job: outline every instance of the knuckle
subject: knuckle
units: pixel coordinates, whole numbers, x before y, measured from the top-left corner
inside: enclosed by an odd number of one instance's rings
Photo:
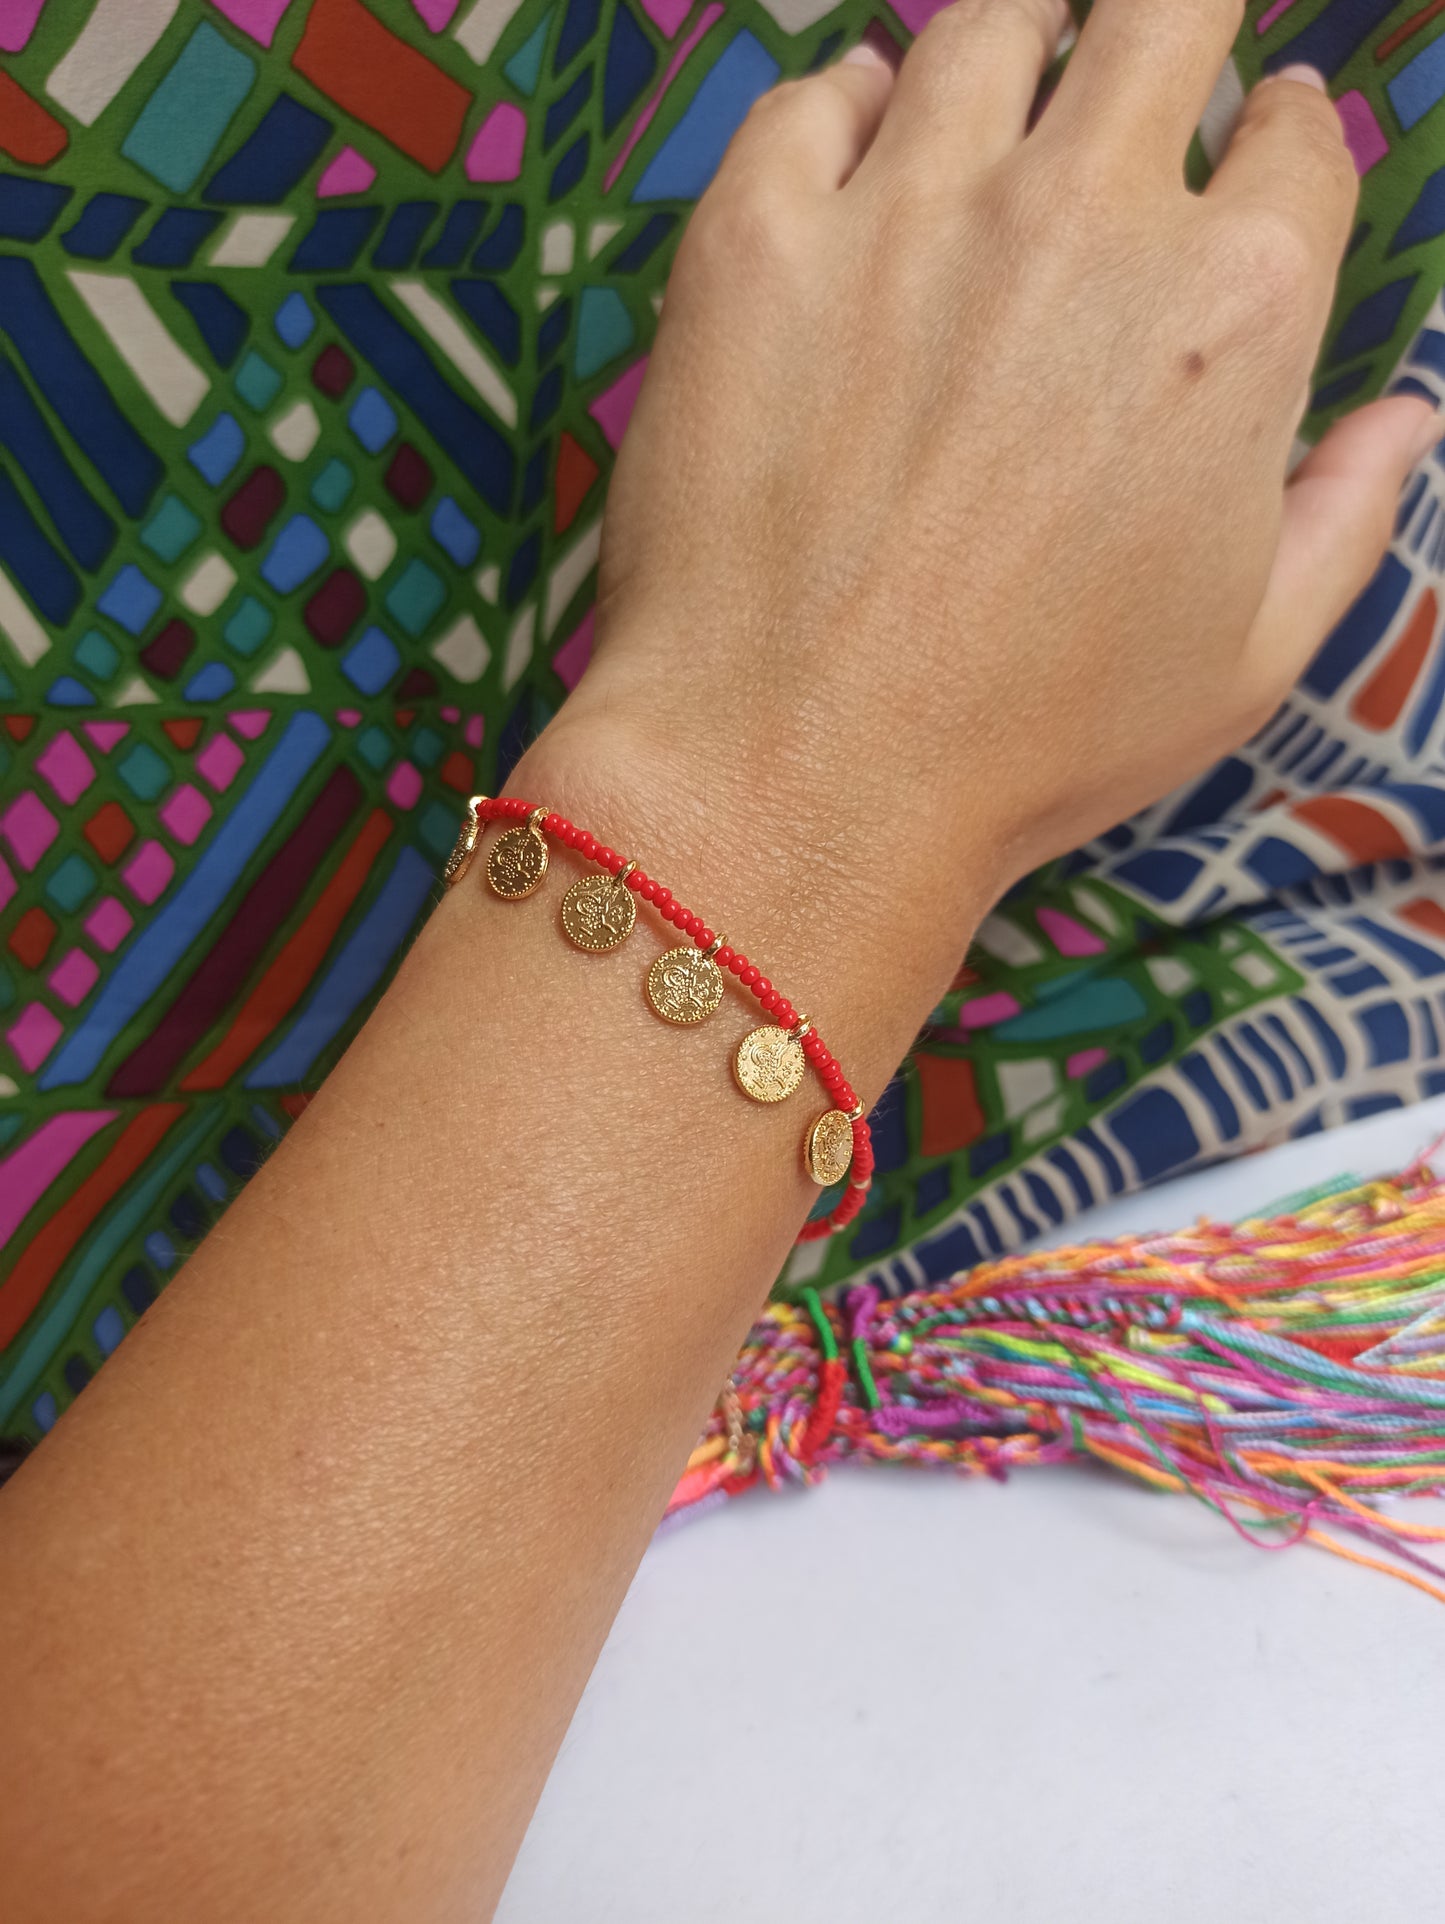
[[[721,175],[693,214],[679,252],[678,267],[686,274],[712,280],[719,277],[731,282],[771,277],[788,258],[790,221],[784,195],[768,169],[755,166],[735,167],[726,179]]]
[[[1320,273],[1315,248],[1307,230],[1283,208],[1258,209],[1237,223],[1231,238],[1230,254],[1231,278],[1236,293],[1262,313],[1275,317],[1303,312]]]

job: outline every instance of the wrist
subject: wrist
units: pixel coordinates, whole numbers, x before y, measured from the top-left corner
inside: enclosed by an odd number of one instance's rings
[[[734,759],[723,765],[692,735],[638,714],[578,701],[569,705],[516,767],[504,790],[562,811],[659,878],[758,963],[797,1007],[811,1012],[847,1056],[855,1084],[871,1104],[951,979],[977,921],[994,900],[995,878],[987,862],[947,860],[959,837],[897,813],[872,822],[794,767],[768,779],[747,779]]]

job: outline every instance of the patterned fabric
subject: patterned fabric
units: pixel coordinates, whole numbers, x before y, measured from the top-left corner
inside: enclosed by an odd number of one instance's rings
[[[867,27],[905,39],[933,8],[924,0],[115,0],[0,0],[0,1360],[0,1435],[38,1438],[124,1334],[354,1035],[427,909],[467,791],[495,783],[585,669],[604,476],[629,414],[679,226],[752,100],[778,78],[825,62]],[[1445,649],[1438,612],[1445,478],[1433,463],[1411,483],[1391,557],[1272,725],[1203,781],[1022,888],[997,912],[874,1121],[880,1181],[851,1235],[795,1255],[784,1286],[872,1270],[886,1289],[940,1276],[1107,1195],[1213,1157],[1442,1089]],[[1331,77],[1366,190],[1308,429],[1394,381],[1445,393],[1445,16],[1415,0],[1256,0],[1200,140],[1211,155],[1241,91],[1267,66],[1308,59]]]

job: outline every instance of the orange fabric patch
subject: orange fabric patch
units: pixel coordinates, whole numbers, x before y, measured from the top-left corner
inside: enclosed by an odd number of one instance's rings
[[[1351,703],[1351,717],[1370,728],[1381,732],[1395,724],[1426,660],[1438,615],[1438,603],[1434,589],[1426,589],[1392,649]]]
[[[1347,796],[1325,795],[1301,803],[1291,810],[1292,817],[1315,828],[1335,842],[1358,864],[1408,856],[1412,852],[1397,827],[1374,807]]]
[[[922,1096],[923,1118],[920,1145],[923,1156],[940,1156],[954,1151],[978,1139],[985,1131],[985,1115],[978,1097],[973,1064],[968,1058],[936,1056],[921,1052],[914,1058]]]
[[[569,433],[564,431],[560,437],[557,460],[554,496],[554,531],[560,534],[570,526],[598,475],[598,465]]]
[[[334,103],[390,141],[404,153],[435,175],[446,166],[457,146],[473,96],[465,88],[393,32],[357,0],[314,0],[291,64]]]
[[[1404,906],[1399,912],[1402,918],[1423,931],[1435,937],[1445,939],[1445,907],[1427,897],[1420,897]]]
[[[33,907],[24,913],[9,937],[8,947],[28,969],[38,969],[44,961],[57,932],[57,925],[42,908]]]
[[[54,161],[68,146],[68,134],[65,127],[8,74],[0,69],[0,150],[23,165],[43,167]]]
[[[102,860],[109,864],[115,862],[135,837],[135,828],[125,810],[116,802],[110,801],[105,803],[85,825],[83,832]]]

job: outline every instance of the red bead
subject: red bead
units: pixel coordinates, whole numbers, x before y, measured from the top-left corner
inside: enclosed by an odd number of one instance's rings
[[[569,847],[576,849],[580,847],[583,837],[583,831],[572,824],[564,832],[564,840]]]
[[[816,1032],[810,1030],[802,1037],[802,1045],[805,1052],[810,1061],[816,1064],[823,1052],[823,1044]]]
[[[736,952],[728,943],[722,943],[714,956],[714,960],[721,969],[730,970],[735,959]]]
[[[757,981],[753,986],[755,993],[759,1000],[763,1000],[772,990],[771,981],[764,975],[760,974]]]
[[[752,988],[761,980],[760,972],[755,965],[749,963],[739,973],[739,981],[745,987]]]
[[[598,848],[596,858],[599,864],[613,873],[622,866],[621,860],[610,847],[603,845]]]
[[[648,879],[644,871],[639,868],[634,868],[627,878],[627,886],[635,892],[642,894]]]
[[[639,887],[639,892],[647,902],[656,902],[659,892],[659,886],[652,878],[645,878]]]
[[[711,947],[716,939],[714,931],[704,923],[696,933],[696,939],[699,947],[706,949]]]
[[[780,998],[775,990],[770,990],[759,997],[762,1008],[767,1012],[774,1015],[778,1014],[780,1007]]]
[[[555,836],[559,831],[561,824],[561,819],[554,811],[547,814],[542,825],[546,832]]]

